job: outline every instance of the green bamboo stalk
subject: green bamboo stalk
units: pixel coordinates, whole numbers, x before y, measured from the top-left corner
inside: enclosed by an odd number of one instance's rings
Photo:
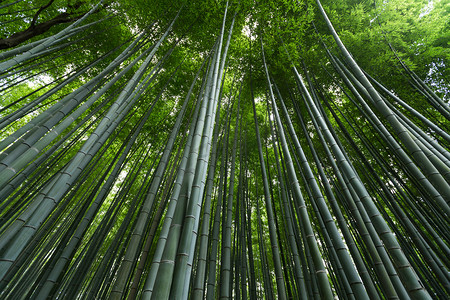
[[[235,201],[234,196],[235,174],[235,166],[238,125],[239,120],[240,98],[239,96],[237,109],[233,144],[231,158],[231,168],[230,172],[227,198],[224,202],[224,217],[222,225],[222,242],[220,272],[219,299],[227,299],[231,297],[230,293],[232,284],[232,254],[231,256],[232,239],[231,235],[232,229],[232,216],[234,203]],[[231,125],[231,119],[229,123]]]
[[[359,299],[368,298],[368,295],[354,266],[335,224],[326,204],[323,196],[312,172],[311,168],[299,142],[286,108],[279,92],[278,93],[280,102],[292,139],[300,159],[300,161],[307,184],[311,190],[313,196],[319,209],[321,217],[323,220],[326,227],[326,233],[330,235],[330,239],[333,243],[342,266],[347,277],[350,285],[355,295]],[[275,84],[276,92],[278,90]]]
[[[407,297],[407,292],[404,286],[399,277],[398,273],[394,267],[393,263],[390,259],[384,247],[380,247],[382,243],[376,231],[376,227],[369,221],[371,217],[368,213],[369,211],[364,208],[364,202],[358,201],[357,204],[361,207],[357,208],[362,212],[362,215],[368,225],[366,226],[369,230],[371,236],[377,246],[377,249],[380,254],[381,258],[386,269],[396,290],[400,297]],[[333,128],[329,119],[324,117],[325,115],[324,109],[316,98],[316,104],[324,120],[336,142],[350,166],[356,179],[362,184],[361,178],[359,178],[357,171],[354,167],[349,157],[336,133]],[[355,188],[350,184],[350,190],[353,194],[354,199],[357,199],[358,194]],[[310,86],[312,86],[312,84],[308,78]]]
[[[443,197],[447,203],[446,209],[450,209],[448,203],[450,203],[450,187],[419,148],[417,144],[413,141],[408,132],[400,123],[391,110],[386,105],[359,67],[341,41],[321,5],[319,0],[315,0],[324,19],[338,46],[358,79],[370,95],[372,102],[376,107],[379,112],[383,115],[390,124],[411,155],[423,170],[426,176]],[[419,283],[411,286],[410,290],[412,294],[422,294],[424,292]],[[408,272],[410,274],[404,279],[412,283],[413,273]]]
[[[286,139],[282,130],[280,130],[280,137],[286,164],[287,164],[289,177],[295,197],[298,202],[297,206],[299,207],[301,215],[299,217],[303,227],[306,232],[307,242],[308,246],[310,249],[316,270],[316,274],[320,287],[321,298],[328,299],[333,298],[332,293],[317,243],[315,239],[311,225],[311,222],[308,215],[303,197],[301,193],[299,184],[287,145]],[[273,107],[274,114],[279,128],[282,128],[281,120],[278,114],[277,107],[274,98],[269,75],[265,61],[264,54],[262,50],[264,67],[269,89],[269,93]]]
[[[220,148],[218,143],[220,128],[221,130],[220,121],[220,110],[221,106],[219,104],[215,123],[217,124],[214,129],[213,146],[211,152],[211,166],[208,170],[208,174],[206,186],[206,191],[204,205],[202,212],[203,217],[202,219],[201,232],[199,236],[199,252],[197,260],[196,272],[191,295],[192,299],[203,299],[204,295],[207,262],[208,240],[210,239],[209,230],[211,214],[211,209],[212,203],[211,203],[214,184],[214,178],[216,171],[218,149]],[[215,207],[220,207],[217,202]]]
[[[179,240],[182,230],[183,219],[186,213],[186,209],[191,193],[195,170],[200,147],[202,131],[205,126],[205,117],[210,107],[214,105],[213,101],[208,101],[215,88],[215,74],[214,69],[217,69],[220,54],[216,51],[209,70],[207,84],[199,115],[197,119],[192,141],[192,145],[189,152],[189,159],[182,185],[177,207],[179,208],[176,212],[172,226],[176,230],[170,230],[158,270],[154,285],[155,287],[151,295],[154,299],[168,299],[173,279],[173,275],[175,268],[175,262],[176,252],[179,244]]]
[[[14,227],[10,227],[2,236],[0,242],[5,243],[12,238],[14,233],[20,230],[20,235],[24,238],[18,238],[9,246],[0,263],[5,265],[10,266],[20,252],[25,246],[27,242],[33,235],[36,230],[50,212],[54,206],[64,194],[70,185],[70,181],[74,182],[82,168],[78,166],[86,165],[92,157],[96,150],[102,144],[98,139],[106,139],[112,131],[129,110],[136,99],[139,89],[128,95],[128,90],[137,85],[139,79],[148,65],[153,56],[151,53],[134,76],[134,80],[131,80],[120,94],[118,99],[111,107],[108,113],[91,136],[64,171],[52,183],[48,185],[47,190],[36,198],[34,202],[34,206],[27,209]],[[1,268],[6,271],[8,268]],[[2,278],[5,273],[1,273]],[[27,224],[26,226],[22,227],[23,224]],[[142,89],[139,93],[143,93]]]
[[[276,142],[277,138],[273,129],[272,122],[269,116],[268,121],[272,136],[274,137],[273,142],[274,157],[276,162],[278,178],[280,182],[281,194],[282,201],[284,209],[284,213],[287,227],[287,236],[290,248],[292,252],[294,263],[295,280],[297,285],[298,295],[299,299],[307,299],[307,291],[302,270],[302,264],[299,257],[299,252],[296,241],[296,236],[294,232],[293,223],[294,222],[292,217],[291,208],[288,203],[288,197],[285,188],[284,174],[282,173],[280,165],[280,159],[278,153]],[[267,107],[268,113],[269,115],[269,107]]]
[[[220,105],[219,92],[220,86],[219,84],[222,80],[223,70],[234,24],[234,17],[230,27],[227,41],[224,48],[223,54],[220,60],[220,65],[216,64],[216,78],[211,88],[210,101],[212,103],[207,112],[201,140],[202,145],[198,157],[191,193],[189,200],[179,246],[174,277],[174,283],[171,289],[171,297],[175,297],[180,298],[187,297],[189,287],[191,271],[196,243],[201,209],[207,171],[208,163],[211,151],[211,142],[213,133],[215,116],[217,111],[217,107]],[[221,36],[218,47],[221,47],[223,37],[225,28],[225,23],[227,12],[227,7],[226,5],[223,21]]]
[[[423,174],[397,142],[383,125],[370,108],[362,99],[360,95],[356,92],[355,88],[351,85],[349,80],[344,73],[341,73],[341,77],[345,80],[349,87],[353,88],[353,92],[367,113],[370,120],[374,122],[374,126],[381,131],[381,137],[387,140],[388,144],[402,161],[407,169],[420,183],[427,192],[432,196],[432,200],[436,206],[440,206],[446,214],[450,214],[450,206],[446,203],[448,203],[446,194],[450,192],[446,191],[442,191],[431,179],[429,175],[428,177],[426,169]],[[360,91],[366,94],[370,97],[366,88],[358,84]],[[408,130],[408,138],[414,142],[410,132]],[[432,166],[439,177],[442,177],[440,173]],[[423,151],[415,144],[419,151],[424,155]],[[356,79],[352,81],[356,84]],[[417,161],[417,157],[413,157],[416,161]],[[401,125],[397,118],[396,121]],[[340,71],[339,67],[337,71]],[[351,75],[348,72],[347,75]]]
[[[45,40],[41,43],[29,50],[22,54],[18,55],[12,59],[8,60],[4,62],[0,63],[0,73],[12,67],[17,64],[22,62],[30,58],[34,54],[41,51],[51,45],[55,41],[59,39],[70,32],[74,28],[77,26],[98,9],[101,4],[102,4],[103,0],[99,0],[101,1],[96,5],[88,12],[82,17],[61,31]]]
[[[397,102],[421,121],[439,135],[446,141],[450,143],[450,135],[443,130],[434,123],[429,120],[419,112],[409,105],[404,101],[390,91],[380,83],[373,78],[368,74],[365,71],[364,73],[368,78],[370,80],[386,94],[390,97]]]
[[[383,290],[389,297],[396,298],[397,294],[395,291],[390,278],[382,261],[387,255],[382,251],[383,247],[375,247],[381,244],[378,237],[374,232],[372,224],[368,221],[368,217],[366,212],[354,191],[349,184],[348,180],[344,175],[346,174],[341,174],[341,170],[338,165],[343,163],[340,162],[347,160],[344,158],[339,159],[337,163],[334,160],[331,152],[341,151],[337,144],[322,117],[318,112],[314,113],[309,105],[307,105],[307,110],[312,117],[312,121],[316,130],[318,136],[326,153],[335,175],[336,176],[350,207],[350,212],[356,220],[356,224],[358,225],[359,233],[368,249]],[[325,139],[326,137],[331,146],[331,150],[329,149]],[[307,97],[305,97],[305,104],[309,104],[306,101]],[[385,258],[384,262],[389,262]],[[319,123],[321,123],[319,131]]]
[[[230,116],[232,110],[229,106],[226,113],[222,146],[222,150],[219,177],[219,185],[216,200],[216,209],[214,215],[214,219],[211,238],[209,242],[210,244],[210,251],[208,255],[208,266],[207,282],[206,299],[210,300],[215,298],[216,274],[218,251],[220,224],[220,219],[224,220],[226,215],[225,210],[226,186],[228,175],[226,166],[228,161],[229,129],[231,120]]]
[[[178,210],[182,210],[182,204],[178,205],[178,201],[181,190],[187,164],[190,149],[196,124],[193,120],[197,120],[201,105],[201,97],[198,97],[198,99],[194,114],[192,119],[186,144],[183,153],[183,157],[179,167],[177,177],[168,206],[163,225],[160,234],[151,266],[143,290],[142,298],[149,299],[151,298],[157,277],[162,256],[165,248],[169,233],[172,232],[172,223],[175,217],[175,214],[179,214]],[[199,94],[202,96],[206,80],[204,80]]]

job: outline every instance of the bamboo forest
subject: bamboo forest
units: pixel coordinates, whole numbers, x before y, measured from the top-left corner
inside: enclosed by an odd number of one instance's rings
[[[0,299],[450,299],[450,2],[441,0],[18,0],[0,0]]]

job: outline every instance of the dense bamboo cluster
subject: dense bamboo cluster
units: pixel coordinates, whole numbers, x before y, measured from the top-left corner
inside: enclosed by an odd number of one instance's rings
[[[230,299],[335,299],[448,299],[450,295],[450,206],[450,107],[404,64],[406,74],[434,113],[421,111],[361,69],[341,41],[318,0],[316,6],[338,46],[339,54],[330,50],[324,42],[317,41],[328,56],[329,65],[324,67],[333,84],[328,87],[318,81],[311,68],[302,61],[284,61],[290,81],[281,80],[272,74],[273,65],[266,61],[265,31],[260,29],[247,42],[262,55],[237,71],[227,65],[241,58],[230,57],[236,20],[243,13],[235,3],[226,5],[209,51],[191,59],[185,36],[174,35],[174,29],[189,3],[177,9],[169,22],[159,19],[118,46],[74,70],[55,66],[61,76],[24,93],[7,105],[0,104],[0,299]],[[0,53],[0,92],[3,100],[18,92],[17,87],[51,70],[38,70],[46,62],[69,54],[95,34],[94,26],[109,19],[90,19],[101,3],[56,34]],[[263,80],[264,92],[256,94],[256,76]],[[183,57],[174,64],[172,58],[180,48]],[[182,72],[189,82],[176,81]],[[195,70],[181,71],[189,63]],[[244,58],[253,48],[240,52]]]

